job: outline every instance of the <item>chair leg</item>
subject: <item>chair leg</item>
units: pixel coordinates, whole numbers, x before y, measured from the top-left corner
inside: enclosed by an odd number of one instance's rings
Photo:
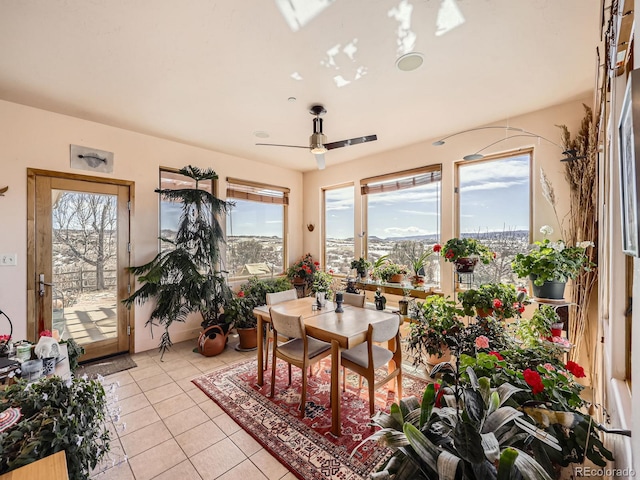
[[[270,344],[272,337],[272,332],[269,327],[268,325],[266,329],[265,342],[265,349],[264,366],[264,370],[268,370],[269,358],[269,350]]]
[[[342,370],[342,391],[344,392],[346,389],[346,369],[343,365]]]
[[[300,406],[299,405],[300,413],[300,418],[304,418],[305,415],[306,399],[307,381],[306,368],[303,367],[301,370],[302,374],[302,388]]]
[[[374,416],[375,404],[375,382],[373,378],[367,378],[368,387],[369,395],[369,404],[370,416]]]
[[[277,359],[276,361],[276,356],[275,347],[273,351],[272,364],[271,387],[271,398],[274,398],[275,388],[276,367]]]
[[[402,391],[402,371],[400,371],[397,376],[397,399],[399,403],[401,401],[403,397],[402,396],[403,392]]]
[[[289,384],[289,387],[292,383],[292,367],[290,363],[288,365]],[[303,373],[304,375],[304,370]]]

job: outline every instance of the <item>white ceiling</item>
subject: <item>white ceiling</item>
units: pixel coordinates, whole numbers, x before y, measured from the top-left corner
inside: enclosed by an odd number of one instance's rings
[[[0,95],[2,99],[303,171],[316,168],[312,154],[302,149],[255,146],[256,142],[308,145],[313,120],[307,109],[316,102],[325,105],[324,130],[329,142],[377,133],[378,141],[329,151],[326,156],[328,166],[579,98],[593,89],[600,0],[61,0],[0,0]],[[423,52],[425,61],[420,70],[402,73],[395,66],[396,58],[409,51]],[[460,13],[465,22],[448,31],[438,20],[438,11]],[[292,29],[286,18],[297,16],[298,30]],[[267,140],[254,137],[256,130],[269,132]],[[339,86],[338,75],[348,84]],[[108,150],[109,145],[93,145]]]

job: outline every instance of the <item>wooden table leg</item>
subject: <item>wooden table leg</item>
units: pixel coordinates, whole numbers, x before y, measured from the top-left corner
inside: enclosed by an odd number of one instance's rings
[[[331,398],[332,422],[331,433],[337,436],[341,436],[341,413],[341,409],[339,377],[339,373],[341,369],[340,364],[340,348],[337,340],[332,340],[332,344],[331,357],[332,361],[331,366]]]
[[[263,359],[263,321],[261,315],[256,315],[257,319],[257,371],[258,369],[257,378],[257,382],[258,386],[263,386],[263,372],[264,368]]]

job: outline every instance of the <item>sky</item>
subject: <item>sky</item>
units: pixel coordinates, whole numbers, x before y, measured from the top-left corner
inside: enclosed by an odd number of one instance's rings
[[[461,233],[484,233],[488,231],[529,230],[529,179],[530,173],[529,154],[499,160],[462,164],[459,169],[460,179],[460,219]],[[411,189],[368,196],[368,236],[387,238],[439,234],[440,194],[440,185],[436,183]],[[282,236],[282,206],[241,200],[235,200],[236,205],[227,219],[227,235],[243,235]],[[343,188],[326,190],[326,235],[330,238],[354,238],[354,186]],[[168,228],[171,223],[176,224],[180,211],[179,206],[162,202],[162,228]]]

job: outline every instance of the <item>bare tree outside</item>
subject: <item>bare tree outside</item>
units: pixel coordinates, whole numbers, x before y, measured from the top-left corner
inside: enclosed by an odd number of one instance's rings
[[[114,268],[115,264],[117,244],[116,237],[117,217],[116,196],[59,191],[54,203],[53,214],[54,255],[65,259],[57,264],[54,260],[54,270],[58,273],[67,269],[78,270],[88,265],[95,269],[95,290],[104,290],[107,286],[105,280],[105,270],[109,267]]]

